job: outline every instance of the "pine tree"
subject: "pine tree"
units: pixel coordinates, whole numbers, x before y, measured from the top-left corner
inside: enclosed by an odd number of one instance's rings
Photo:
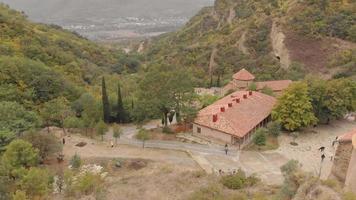
[[[125,111],[123,106],[123,102],[121,92],[121,88],[119,83],[118,85],[118,91],[117,108],[117,122],[121,123],[125,122]]]
[[[103,116],[104,122],[108,123],[109,121],[110,123],[110,108],[109,101],[106,89],[105,79],[103,76],[102,81],[102,96],[103,112]]]

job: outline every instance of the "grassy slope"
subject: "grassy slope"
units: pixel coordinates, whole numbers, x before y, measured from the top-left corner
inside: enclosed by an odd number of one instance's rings
[[[196,75],[198,84],[208,87],[210,80],[210,58],[214,48],[217,50],[213,67],[213,86],[218,79],[222,79],[222,84],[230,79],[232,73],[244,67],[256,74],[258,79],[294,78],[286,70],[282,69],[279,62],[271,52],[272,48],[270,36],[272,21],[277,21],[281,24],[287,37],[296,37],[286,39],[287,47],[291,49],[292,62],[300,62],[309,71],[324,71],[327,65],[338,66],[345,65],[352,61],[352,56],[345,59],[344,63],[329,64],[334,57],[343,52],[345,48],[341,47],[336,51],[330,47],[331,43],[329,39],[322,40],[330,34],[326,30],[332,29],[331,18],[339,18],[338,13],[343,12],[348,20],[356,17],[348,11],[355,7],[355,3],[334,3],[326,5],[326,9],[320,12],[315,9],[319,4],[306,3],[301,1],[292,1],[262,0],[258,1],[244,0],[216,0],[214,7],[205,8],[188,22],[185,27],[175,33],[167,34],[156,39],[150,44],[146,52],[152,62],[161,62],[191,69]],[[308,48],[309,41],[304,38],[320,44],[316,44],[316,48],[322,52],[314,55],[320,59],[312,60],[313,54],[298,56],[298,49],[293,49],[293,42]],[[348,44],[353,45],[354,36],[352,36],[353,26],[348,22],[339,27],[335,28],[336,32],[333,37],[349,40]],[[245,33],[245,40],[243,44],[248,52],[244,52],[239,46],[240,38]],[[316,15],[312,22],[308,21],[310,13],[300,12],[307,9],[311,11],[316,10],[312,15]],[[324,24],[324,28],[317,31],[313,30],[321,23]],[[325,59],[322,50],[326,48],[330,49]],[[235,13],[235,17],[231,19],[231,12]]]
[[[99,77],[111,70],[113,66],[117,65],[119,58],[124,53],[100,46],[74,33],[65,30],[58,26],[33,23],[27,20],[24,14],[11,9],[4,5],[0,4],[0,101],[15,101],[30,107],[43,103],[59,96],[63,96],[72,101],[76,99],[82,92],[91,90],[97,87],[91,87],[99,83]]]
[[[65,30],[59,27],[33,23],[29,22],[23,14],[13,10],[4,5],[0,5],[0,25],[1,29],[0,40],[0,56],[23,57],[33,60],[40,61],[53,70],[58,72],[67,78],[79,84],[86,82],[90,82],[99,72],[104,71],[117,62],[117,53],[105,48],[101,47],[94,43],[78,35]]]

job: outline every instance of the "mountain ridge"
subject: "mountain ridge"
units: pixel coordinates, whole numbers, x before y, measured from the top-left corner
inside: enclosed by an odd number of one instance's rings
[[[173,33],[166,34],[151,40],[146,47],[146,52],[153,62],[162,58],[160,62],[189,68],[196,72],[196,76],[204,81],[197,81],[202,86],[219,86],[227,82],[233,73],[242,68],[246,68],[256,75],[258,79],[264,80],[286,78],[297,80],[308,73],[315,73],[327,78],[334,76],[354,76],[355,71],[352,67],[355,63],[355,34],[356,29],[352,22],[356,19],[356,15],[352,11],[356,5],[350,1],[293,1],[263,0],[259,1],[241,0],[216,0],[214,6],[204,8],[182,28]],[[218,52],[214,59],[217,64],[212,74],[210,73],[212,53],[214,49]],[[336,24],[335,19],[344,19],[341,24]],[[322,2],[326,2],[323,9]],[[346,57],[343,61],[339,57]]]

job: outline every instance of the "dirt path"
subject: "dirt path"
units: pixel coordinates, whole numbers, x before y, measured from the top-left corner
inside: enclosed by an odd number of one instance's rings
[[[63,151],[67,159],[76,153],[85,158],[99,158],[97,157],[106,158],[139,158],[162,162],[166,162],[179,165],[184,166],[188,168],[199,168],[195,162],[191,158],[187,153],[181,151],[169,150],[165,150],[146,148],[145,149],[123,145],[118,145],[117,147],[111,148],[109,143],[104,143],[99,141],[86,138],[76,135],[71,136],[66,138],[66,143],[64,146]],[[85,142],[88,144],[83,147],[78,147],[74,145],[80,142]]]
[[[290,145],[292,138],[287,135],[282,135],[279,139],[280,146],[277,150],[268,152],[265,153],[277,153],[289,159],[294,159],[299,161],[303,165],[302,168],[306,171],[311,172],[315,175],[318,175],[320,168],[321,158],[321,154],[318,149],[322,146],[326,147],[325,152],[326,158],[322,164],[321,178],[325,179],[329,176],[331,169],[332,165],[331,156],[334,156],[336,145],[332,148],[332,142],[336,137],[346,133],[356,128],[356,122],[340,121],[336,121],[329,125],[319,125],[318,127],[307,130],[298,137],[296,141],[299,145],[297,146]]]
[[[275,56],[279,58],[281,65],[283,68],[287,69],[291,63],[289,52],[285,44],[285,35],[282,31],[280,26],[278,26],[277,22],[274,21],[272,25],[272,29],[270,35],[270,36],[272,43],[273,52]]]

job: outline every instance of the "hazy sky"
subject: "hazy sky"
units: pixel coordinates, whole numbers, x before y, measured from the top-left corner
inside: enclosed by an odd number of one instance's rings
[[[0,1],[10,5],[12,7],[26,12],[30,19],[41,22],[55,22],[62,23],[66,21],[70,21],[83,18],[97,17],[99,18],[132,17],[164,17],[169,16],[186,17],[190,17],[200,10],[204,6],[212,5],[214,0],[0,0]]]

